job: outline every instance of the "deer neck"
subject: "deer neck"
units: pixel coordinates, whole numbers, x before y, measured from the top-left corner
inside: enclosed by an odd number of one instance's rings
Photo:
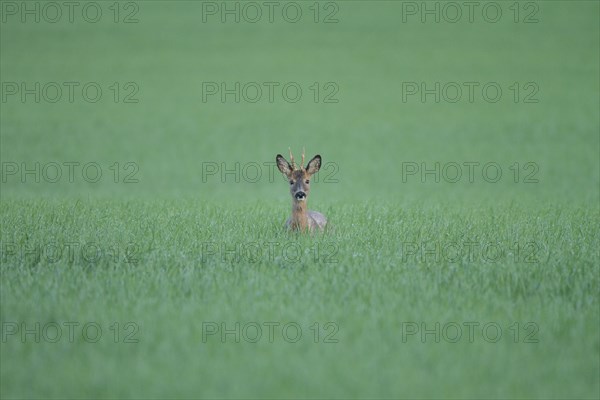
[[[306,229],[308,225],[308,221],[307,202],[305,201],[293,201],[292,208],[292,218],[291,223],[292,227],[298,229],[302,230]]]

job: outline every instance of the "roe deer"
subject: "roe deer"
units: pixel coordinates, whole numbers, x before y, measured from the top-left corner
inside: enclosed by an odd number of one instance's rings
[[[307,200],[310,189],[310,180],[311,176],[318,172],[321,166],[321,158],[319,154],[312,158],[305,167],[303,166],[305,155],[303,150],[302,157],[302,161],[300,167],[296,166],[290,149],[290,165],[284,157],[279,154],[275,157],[278,168],[288,179],[290,186],[290,191],[292,198],[292,214],[286,223],[286,228],[296,231],[303,231],[307,230],[312,231],[316,228],[323,230],[327,223],[325,216],[319,212],[307,210]]]

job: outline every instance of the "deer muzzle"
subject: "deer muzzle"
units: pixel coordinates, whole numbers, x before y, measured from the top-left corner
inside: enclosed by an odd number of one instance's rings
[[[294,194],[295,199],[299,201],[302,201],[306,199],[306,193],[302,191],[299,191]]]

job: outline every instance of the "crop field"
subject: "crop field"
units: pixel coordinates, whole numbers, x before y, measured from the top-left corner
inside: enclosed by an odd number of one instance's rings
[[[591,398],[600,398],[600,3],[596,1],[273,1],[134,1],[58,2],[1,0],[0,5],[0,324],[0,398],[7,399],[222,398]],[[308,207],[328,217],[324,232],[289,232],[283,226],[291,211],[290,185],[275,166],[277,153],[289,160],[289,147],[298,163],[305,147],[307,161],[319,153],[322,169],[312,177]]]

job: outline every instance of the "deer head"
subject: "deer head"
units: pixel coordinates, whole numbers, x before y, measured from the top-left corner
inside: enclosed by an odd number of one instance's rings
[[[280,153],[276,157],[276,161],[278,168],[288,179],[290,188],[290,193],[294,203],[306,202],[310,191],[310,180],[312,176],[319,171],[321,164],[321,156],[317,155],[312,158],[305,167],[303,166],[305,157],[304,151],[303,150],[301,163],[299,167],[295,164],[293,156],[290,149],[290,159],[291,165]]]

